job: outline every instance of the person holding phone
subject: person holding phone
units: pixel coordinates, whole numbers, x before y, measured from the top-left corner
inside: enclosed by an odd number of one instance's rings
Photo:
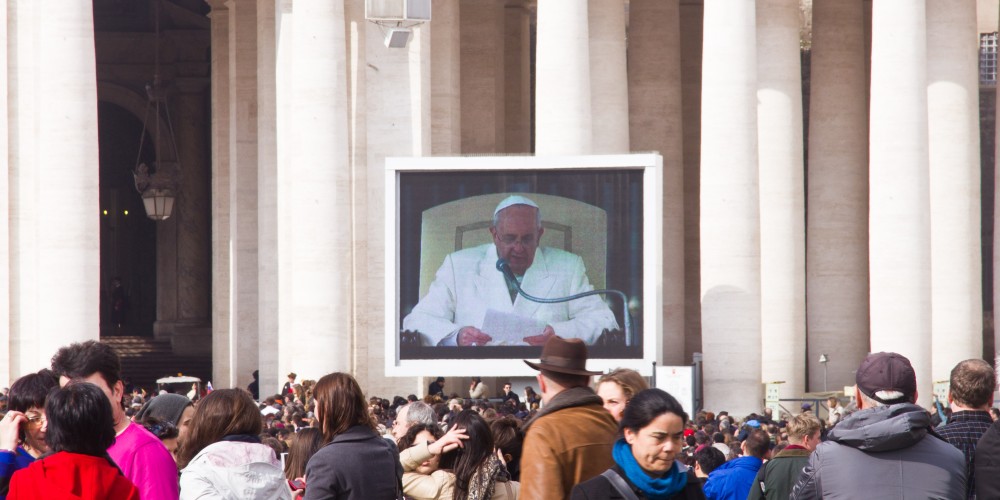
[[[9,497],[13,500],[77,499],[82,500],[140,500],[139,490],[121,471],[106,451],[115,440],[114,412],[102,389],[93,384],[85,382],[73,382],[52,392],[46,401],[47,431],[45,439],[52,450],[12,476]]]
[[[291,489],[296,491],[295,499],[302,497],[306,488],[305,473],[306,466],[309,460],[324,444],[322,432],[316,428],[304,428],[295,434],[284,462],[284,471]]]
[[[48,427],[44,408],[46,399],[51,389],[58,386],[58,379],[52,371],[46,369],[39,372],[23,376],[11,386],[8,396],[8,412],[0,421],[0,499],[6,499],[10,480],[15,472],[26,467],[50,450],[44,439]]]

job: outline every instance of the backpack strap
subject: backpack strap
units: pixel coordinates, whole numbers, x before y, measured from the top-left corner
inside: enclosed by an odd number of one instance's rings
[[[636,494],[632,490],[621,476],[612,469],[609,469],[600,474],[606,478],[615,489],[627,500],[639,500]]]
[[[762,475],[761,479],[758,484],[761,493],[766,499],[766,479],[768,470],[768,466],[771,462],[770,460],[762,465]]]

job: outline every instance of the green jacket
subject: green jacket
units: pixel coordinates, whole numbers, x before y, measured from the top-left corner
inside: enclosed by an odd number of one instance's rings
[[[784,449],[761,467],[750,490],[747,500],[776,499],[787,500],[801,472],[807,463],[811,451],[804,449]]]

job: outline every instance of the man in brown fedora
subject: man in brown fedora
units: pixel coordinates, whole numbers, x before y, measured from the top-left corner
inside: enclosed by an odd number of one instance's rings
[[[521,497],[526,498],[553,499],[568,498],[573,486],[600,474],[612,465],[612,448],[617,435],[617,427],[613,418],[603,407],[603,402],[589,386],[590,376],[601,373],[586,370],[587,352],[586,344],[581,339],[565,339],[553,335],[544,345],[539,363],[524,362],[541,373],[537,376],[544,408],[522,428],[526,433],[521,461]]]

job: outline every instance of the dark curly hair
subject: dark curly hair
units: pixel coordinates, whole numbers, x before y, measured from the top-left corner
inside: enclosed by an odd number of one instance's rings
[[[114,386],[121,378],[121,363],[118,355],[110,345],[96,341],[87,341],[82,343],[76,343],[60,348],[51,360],[52,370],[60,377],[64,376],[71,379],[85,378],[95,373],[100,373],[106,384],[110,387]]]
[[[404,436],[402,436],[397,443],[398,450],[404,450],[413,446],[417,435],[424,431],[428,432],[433,436],[435,440],[439,439],[443,436],[443,432],[438,425],[430,425],[423,423],[417,423],[410,427]]]

